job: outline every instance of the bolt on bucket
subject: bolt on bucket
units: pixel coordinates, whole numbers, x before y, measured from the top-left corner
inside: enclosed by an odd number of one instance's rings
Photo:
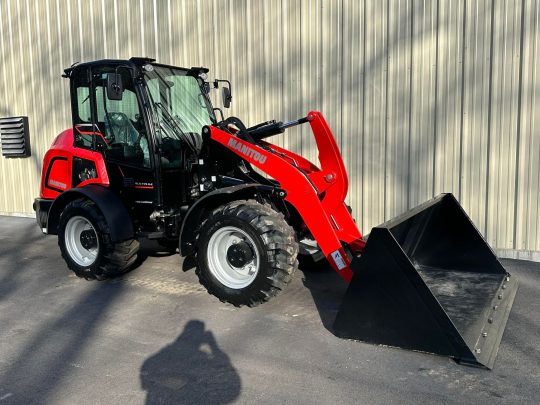
[[[517,281],[507,273],[493,252],[452,194],[443,194],[373,229],[361,257],[355,258],[351,264],[354,274],[334,323],[334,331],[337,336],[373,343],[449,356],[464,364],[492,369],[518,286]]]

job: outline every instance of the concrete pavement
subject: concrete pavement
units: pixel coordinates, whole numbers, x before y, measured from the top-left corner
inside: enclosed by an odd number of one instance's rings
[[[60,256],[56,236],[43,236],[34,220],[25,218],[0,217],[0,405],[43,403],[67,404],[218,403],[272,404],[277,403],[323,404],[378,403],[537,403],[540,396],[540,264],[503,260],[504,264],[521,282],[493,371],[464,367],[447,358],[338,339],[328,330],[346,287],[333,272],[298,272],[286,291],[268,303],[253,309],[237,308],[221,303],[200,287],[193,271],[182,272],[180,255],[164,255],[151,247],[144,249],[148,256],[143,264],[122,278],[103,282],[91,282],[79,279],[70,273]]]

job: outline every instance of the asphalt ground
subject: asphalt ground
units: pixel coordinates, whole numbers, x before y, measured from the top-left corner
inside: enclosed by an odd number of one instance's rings
[[[0,217],[0,404],[38,404],[240,403],[253,404],[296,403],[300,404],[447,403],[540,403],[540,264],[521,261],[502,260],[507,269],[519,279],[520,285],[493,371],[461,366],[448,358],[339,339],[329,331],[346,287],[334,272],[297,272],[292,282],[282,294],[260,307],[238,309],[220,302],[200,287],[193,271],[183,272],[180,255],[166,255],[150,244],[145,246],[146,261],[122,278],[100,282],[85,281],[71,274],[60,256],[56,237],[42,235],[35,221],[27,218]]]

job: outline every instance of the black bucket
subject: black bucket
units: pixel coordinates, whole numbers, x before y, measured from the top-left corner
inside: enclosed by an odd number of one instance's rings
[[[449,356],[464,364],[492,368],[517,289],[517,281],[508,274],[452,194],[443,194],[373,229],[361,257],[353,259],[352,268],[355,274],[349,286],[334,324],[334,332],[338,336],[362,341]]]

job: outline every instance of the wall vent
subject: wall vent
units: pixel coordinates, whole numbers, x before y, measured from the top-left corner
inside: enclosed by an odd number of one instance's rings
[[[2,155],[8,158],[17,158],[28,157],[31,155],[30,148],[28,128],[28,117],[9,117],[7,118],[0,118],[0,142]]]

